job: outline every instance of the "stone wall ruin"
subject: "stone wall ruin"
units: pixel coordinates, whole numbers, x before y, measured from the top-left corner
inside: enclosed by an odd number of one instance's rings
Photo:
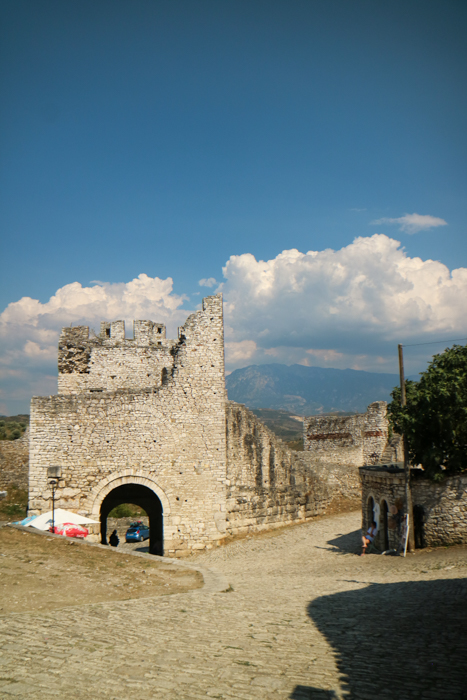
[[[347,416],[331,415],[306,417],[304,421],[304,450],[314,455],[316,459],[324,462],[356,467],[360,467],[364,465],[403,460],[402,448],[400,439],[397,435],[389,441],[389,425],[387,415],[387,403],[383,401],[377,401],[369,405],[366,413]]]

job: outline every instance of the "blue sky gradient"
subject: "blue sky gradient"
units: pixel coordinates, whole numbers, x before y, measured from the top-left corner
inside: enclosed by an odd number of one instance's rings
[[[2,236],[0,310],[26,296],[46,302],[60,287],[76,281],[87,287],[94,280],[122,284],[142,274],[173,279],[175,294],[186,295],[182,308],[191,309],[199,300],[199,278],[222,278],[221,269],[231,255],[252,254],[257,259],[272,260],[284,249],[312,250],[341,249],[356,238],[381,233],[400,239],[408,256],[437,260],[451,268],[467,267],[466,223],[467,5],[463,0],[351,0],[66,0],[0,0],[0,217]],[[443,219],[448,225],[408,235],[393,225],[373,225],[369,222],[415,212]]]

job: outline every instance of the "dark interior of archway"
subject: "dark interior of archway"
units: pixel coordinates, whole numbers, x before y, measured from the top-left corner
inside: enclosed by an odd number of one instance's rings
[[[150,534],[149,547],[150,554],[163,555],[163,511],[161,502],[155,493],[150,489],[139,484],[133,484],[129,483],[115,488],[105,497],[101,505],[100,513],[101,529],[101,542],[107,545],[107,518],[111,510],[118,505],[126,503],[132,503],[139,506],[146,511],[149,519]]]
[[[388,507],[387,502],[383,499],[381,506],[381,510],[380,510],[382,522],[383,549],[386,550],[389,548],[388,525]]]

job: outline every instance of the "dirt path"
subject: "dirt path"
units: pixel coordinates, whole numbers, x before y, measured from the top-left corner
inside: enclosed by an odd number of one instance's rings
[[[66,539],[30,533],[3,526],[0,530],[0,614],[46,611],[67,606],[156,596],[183,592],[203,586],[203,578],[198,572],[172,567],[158,561],[151,561],[113,552],[103,548],[92,547]]]

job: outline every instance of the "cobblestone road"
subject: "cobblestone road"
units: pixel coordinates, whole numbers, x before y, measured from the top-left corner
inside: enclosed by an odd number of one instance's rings
[[[198,556],[191,562],[220,571],[234,589],[229,592],[193,592],[173,596],[66,608],[46,614],[14,614],[0,618],[0,698],[84,700],[131,700],[220,698],[260,700],[324,698],[462,700],[467,699],[467,597],[465,548],[449,548],[400,558],[371,555],[358,558],[360,515],[354,513],[325,518],[275,534],[245,539]]]

